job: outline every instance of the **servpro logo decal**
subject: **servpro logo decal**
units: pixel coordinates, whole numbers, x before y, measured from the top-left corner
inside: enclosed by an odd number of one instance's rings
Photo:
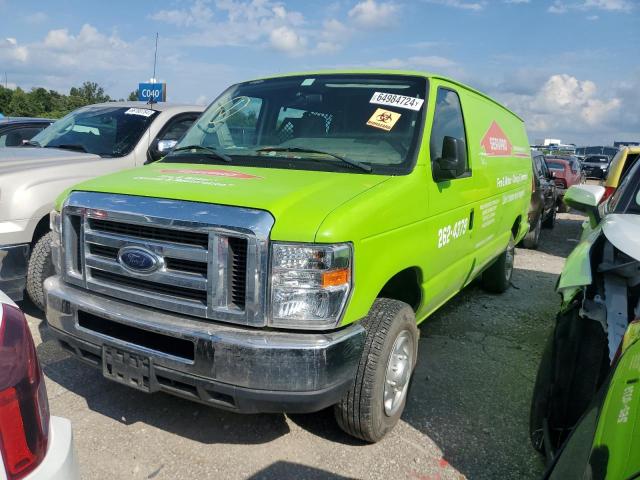
[[[240,172],[228,170],[224,170],[196,169],[168,169],[166,170],[161,170],[160,173],[182,174],[193,175],[201,175],[232,178],[244,179],[263,178],[258,176],[247,174]]]
[[[513,146],[507,136],[497,122],[493,121],[481,141],[481,145],[484,149],[484,152],[480,155],[487,157],[529,157],[528,148],[517,146]]]
[[[481,141],[481,145],[484,149],[487,156],[511,156],[513,148],[511,143],[502,129],[494,120],[485,135]]]

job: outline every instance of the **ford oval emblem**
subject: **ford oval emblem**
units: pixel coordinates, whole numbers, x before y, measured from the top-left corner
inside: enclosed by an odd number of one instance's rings
[[[125,268],[136,273],[152,273],[162,266],[163,263],[161,259],[153,253],[144,249],[137,247],[122,247],[118,253],[118,262]]]

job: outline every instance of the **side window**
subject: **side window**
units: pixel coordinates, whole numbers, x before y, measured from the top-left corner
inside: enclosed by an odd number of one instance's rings
[[[466,135],[461,105],[459,97],[455,91],[444,88],[439,88],[437,94],[435,110],[433,123],[430,140],[430,147],[431,161],[441,158],[444,138],[448,136],[460,140],[466,146]],[[469,168],[467,159],[466,171],[468,171]]]
[[[17,127],[6,132],[0,135],[0,146],[5,146],[9,147],[18,146],[22,145],[23,140],[29,140],[43,129],[39,127]]]
[[[169,124],[158,137],[158,140],[172,140],[176,141],[180,139],[197,118],[197,115],[190,115],[184,116],[180,115],[171,121]]]

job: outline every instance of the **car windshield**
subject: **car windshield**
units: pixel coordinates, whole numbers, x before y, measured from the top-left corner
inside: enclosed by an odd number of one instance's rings
[[[548,168],[556,170],[564,170],[564,164],[563,164],[559,162],[547,161],[547,164]]]
[[[126,155],[131,152],[158,112],[147,108],[111,106],[90,106],[75,110],[50,126],[31,139],[31,143],[38,146],[52,148],[61,148],[100,155],[107,157],[117,157]]]
[[[414,163],[423,124],[427,87],[426,78],[395,75],[323,75],[285,77],[248,82],[232,86],[213,102],[186,134],[173,152],[164,158],[163,162],[212,163],[228,162],[259,167],[333,171],[348,171],[354,173],[402,174],[410,171]]]
[[[608,163],[610,158],[602,156],[604,157],[590,157],[586,158],[586,162],[597,163]]]

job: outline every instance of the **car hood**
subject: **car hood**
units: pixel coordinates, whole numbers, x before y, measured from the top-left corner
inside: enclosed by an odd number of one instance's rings
[[[392,177],[371,174],[324,172],[316,171],[233,166],[157,163],[86,181],[75,186],[71,190],[133,195],[210,203],[266,210],[274,216],[275,222],[271,235],[271,239],[307,242],[314,241],[319,226],[329,213],[363,192]],[[64,194],[58,203],[58,209],[63,198]]]
[[[26,147],[7,147],[0,150],[0,176],[11,173],[27,170],[31,171],[42,167],[76,165],[79,160],[95,161],[101,159],[99,155],[54,148]]]

